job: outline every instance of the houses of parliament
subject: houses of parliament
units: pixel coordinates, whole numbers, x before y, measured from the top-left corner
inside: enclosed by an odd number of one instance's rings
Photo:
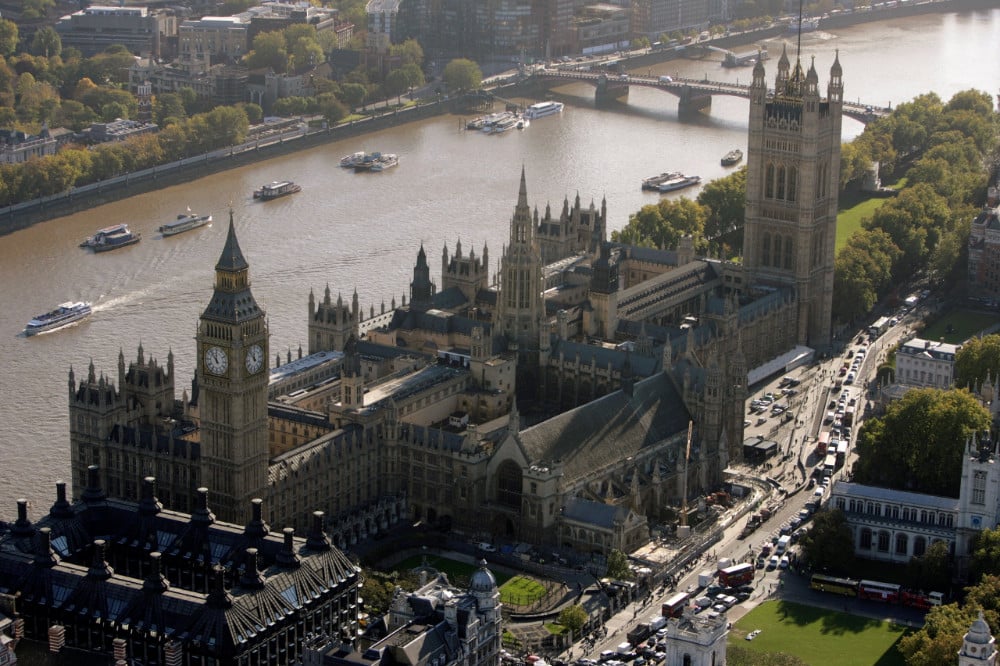
[[[188,388],[182,388],[170,354],[163,365],[140,347],[130,360],[120,353],[115,377],[90,367],[85,376],[68,375],[74,493],[98,483],[110,497],[139,500],[144,477],[156,477],[159,502],[169,509],[191,513],[207,500],[221,520],[246,524],[256,497],[262,499],[267,521],[307,533],[317,510],[325,513],[327,535],[341,549],[388,530],[399,521],[420,521],[487,537],[572,547],[588,553],[628,552],[647,540],[649,524],[669,519],[686,489],[693,496],[720,486],[725,468],[740,459],[748,373],[800,345],[823,348],[830,340],[843,84],[839,60],[833,62],[824,98],[814,66],[806,71],[782,54],[771,90],[760,62],[752,70],[743,257],[740,263],[697,256],[690,238],[674,249],[649,249],[607,241],[607,206],[565,201],[560,211],[531,209],[524,169],[496,275],[489,275],[489,249],[442,248],[439,281],[435,282],[425,248],[418,247],[408,299],[397,308],[362,311],[357,293],[347,300],[329,290],[308,296],[309,353],[272,367],[266,314],[254,298],[250,276],[253,248],[242,248],[231,220],[196,336],[198,366]],[[95,464],[102,478],[87,481]]]

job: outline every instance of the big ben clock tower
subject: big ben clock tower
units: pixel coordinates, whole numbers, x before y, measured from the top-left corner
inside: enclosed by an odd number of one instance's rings
[[[261,496],[266,485],[269,460],[267,407],[268,365],[268,331],[264,312],[257,304],[250,289],[249,266],[239,246],[230,210],[230,221],[225,246],[215,268],[216,274],[212,298],[200,318],[197,335],[198,373],[200,387],[201,479],[209,489],[209,502],[220,519],[241,524],[249,516],[252,498]]]

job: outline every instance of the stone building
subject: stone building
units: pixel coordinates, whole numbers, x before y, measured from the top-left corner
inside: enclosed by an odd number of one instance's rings
[[[495,666],[499,665],[502,633],[502,606],[496,580],[483,559],[471,576],[468,590],[462,590],[450,584],[445,574],[440,574],[408,595],[397,587],[385,620],[388,635],[361,649],[324,636],[318,636],[309,641],[303,651],[303,666],[390,666],[396,664],[407,664],[411,666]]]
[[[898,349],[896,355],[896,383],[912,386],[941,388],[945,390],[951,388],[954,382],[954,370],[956,354],[962,346],[917,338],[913,338],[902,344]]]
[[[968,243],[968,276],[970,292],[977,297],[989,300],[1000,300],[1000,219],[996,208],[986,207],[971,222]]]
[[[68,15],[61,17],[55,26],[64,48],[75,47],[86,57],[102,52],[112,45],[122,45],[136,55],[167,60],[176,54],[178,27],[177,18],[173,10],[151,9],[144,7],[135,7],[92,5]]]
[[[980,610],[977,618],[963,637],[962,647],[958,654],[958,666],[995,666],[998,658],[995,639],[991,633],[989,626],[984,620],[982,611]]]
[[[47,643],[53,652],[65,648],[100,657],[147,663],[178,664],[250,664],[293,663],[299,656],[303,639],[314,632],[351,637],[357,632],[359,569],[332,545],[323,530],[323,513],[318,512],[304,540],[288,527],[277,536],[262,518],[260,499],[254,502],[246,526],[218,522],[209,505],[207,488],[197,490],[197,509],[189,514],[165,510],[155,496],[155,479],[145,478],[138,503],[109,498],[101,486],[98,467],[88,469],[88,482],[76,503],[67,500],[65,483],[57,483],[56,499],[46,516],[31,522],[26,500],[18,501],[18,519],[0,530],[0,588],[17,597],[17,618],[26,639]]]

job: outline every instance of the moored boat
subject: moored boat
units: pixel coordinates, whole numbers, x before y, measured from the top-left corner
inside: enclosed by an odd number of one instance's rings
[[[492,133],[497,134],[505,132],[516,127],[519,121],[517,116],[512,115],[494,124]]]
[[[721,166],[732,166],[739,163],[743,158],[743,152],[739,149],[734,149],[725,154],[721,160]]]
[[[291,181],[274,181],[274,182],[264,185],[253,193],[254,198],[264,201],[270,200],[289,195],[301,191],[301,186],[298,185]]]
[[[187,213],[182,213],[177,215],[177,219],[160,226],[158,229],[164,237],[171,236],[201,227],[211,223],[212,219],[212,215],[200,215],[192,213],[189,208]]]
[[[102,252],[120,248],[137,243],[141,240],[141,234],[131,231],[128,227],[128,225],[123,223],[98,230],[95,234],[83,241],[79,246],[91,248],[96,252]]]
[[[659,185],[664,182],[682,175],[680,172],[665,172],[658,175],[645,178],[642,182],[642,189],[644,190],[659,191]]]
[[[686,176],[679,173],[676,177],[666,180],[658,185],[658,189],[660,193],[665,193],[681,189],[698,184],[701,180],[700,176]]]
[[[554,114],[559,113],[563,110],[565,104],[555,101],[546,101],[531,105],[524,111],[524,117],[530,120],[535,119]]]
[[[85,302],[67,302],[61,304],[54,309],[43,314],[37,315],[30,320],[24,329],[25,335],[29,336],[57,329],[85,318],[92,313],[91,303]]]

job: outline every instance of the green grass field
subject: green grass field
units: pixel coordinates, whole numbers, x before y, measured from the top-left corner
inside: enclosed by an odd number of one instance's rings
[[[963,342],[972,336],[997,323],[997,315],[992,313],[966,310],[953,310],[931,323],[920,332],[920,337],[929,340],[942,340],[948,343],[957,344]]]
[[[882,197],[863,196],[859,193],[841,193],[840,200],[841,209],[838,211],[837,222],[836,249],[837,253],[846,243],[848,239],[853,233],[861,228],[862,219],[872,216],[873,212],[889,199]],[[905,186],[906,182],[905,177],[889,186],[899,189]]]
[[[453,582],[457,575],[466,579],[479,568],[474,565],[438,556],[427,555],[427,565],[445,573],[449,576],[449,580]],[[406,559],[398,564],[395,569],[401,571],[409,571],[422,565],[425,556],[417,555]],[[491,568],[498,585],[502,586],[512,577],[501,573]]]
[[[782,652],[796,655],[811,666],[904,666],[902,655],[896,650],[896,644],[906,631],[904,627],[881,621],[799,604],[779,601],[769,601],[760,605],[735,623],[729,637],[731,643],[762,652]],[[762,631],[753,641],[746,641],[745,636],[755,628]]]
[[[514,576],[500,587],[501,601],[506,604],[528,605],[536,601],[544,596],[546,591],[545,587],[536,580],[522,576]]]

